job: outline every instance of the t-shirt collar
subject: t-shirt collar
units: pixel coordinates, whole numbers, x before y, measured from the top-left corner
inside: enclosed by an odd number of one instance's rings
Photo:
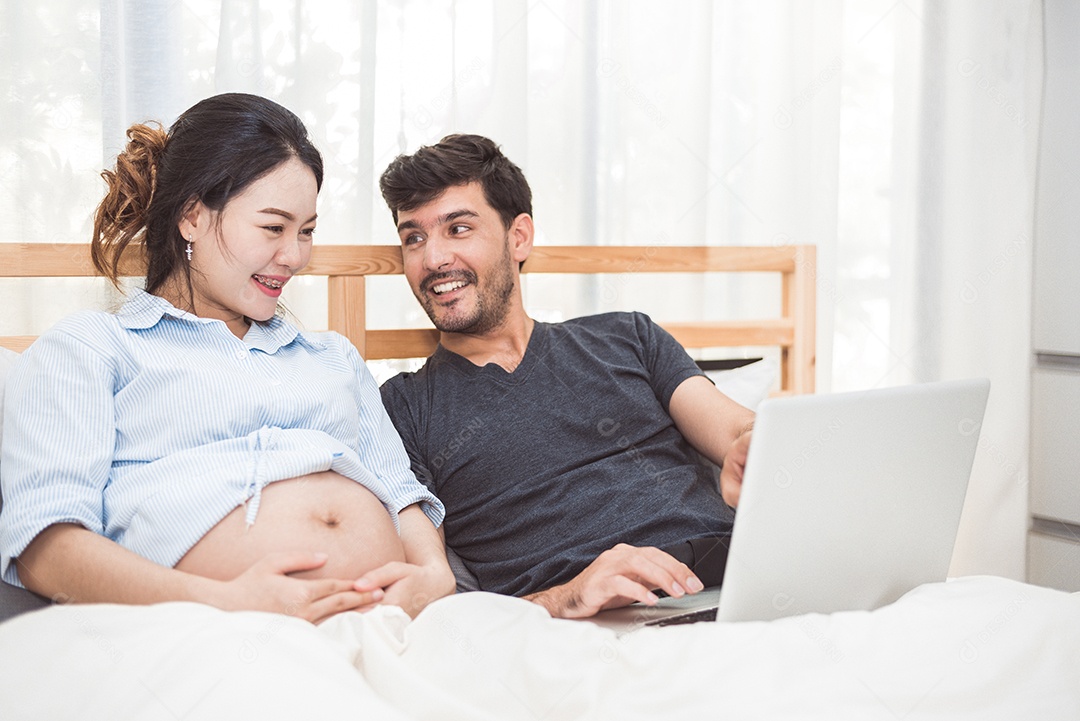
[[[458,369],[466,374],[473,375],[479,374],[489,376],[497,380],[515,382],[526,379],[536,362],[545,354],[548,342],[549,324],[534,320],[534,325],[521,362],[513,372],[509,373],[496,363],[489,363],[480,368],[462,356],[445,348],[440,341],[428,362],[435,364],[447,364]]]

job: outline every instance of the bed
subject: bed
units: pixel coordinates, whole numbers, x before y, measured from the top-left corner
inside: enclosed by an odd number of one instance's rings
[[[54,604],[11,586],[0,587],[0,673],[0,708],[3,718],[212,719],[226,718],[533,719],[667,718],[687,713],[706,718],[1001,718],[1080,719],[1080,596],[996,577],[967,577],[918,587],[890,606],[871,611],[802,615],[765,623],[709,623],[618,632],[587,622],[555,620],[529,602],[480,592],[460,593],[433,603],[414,621],[394,607],[336,617],[318,627],[288,616],[252,612],[228,613],[197,604],[173,603],[144,606]],[[713,374],[723,388],[753,384],[756,395],[814,392],[815,255],[812,246],[753,248],[538,247],[524,269],[528,273],[745,273],[778,275],[778,315],[774,318],[661,323],[699,357],[723,355],[723,349],[772,348],[777,377],[748,381],[745,368]],[[319,246],[306,273],[326,277],[328,326],[348,336],[369,361],[424,356],[434,347],[435,332],[427,329],[371,329],[367,281],[371,276],[402,274],[396,246]],[[21,278],[93,275],[85,246],[0,244],[0,276]],[[32,335],[0,337],[0,346],[17,353],[29,345]]]

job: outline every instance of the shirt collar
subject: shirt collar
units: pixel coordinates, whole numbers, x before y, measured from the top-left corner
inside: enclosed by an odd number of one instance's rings
[[[144,330],[153,327],[166,316],[191,323],[200,323],[205,325],[222,322],[215,319],[203,318],[177,308],[163,298],[137,288],[130,292],[128,298],[118,312],[117,316],[122,327],[131,330]],[[252,323],[243,340],[249,347],[271,354],[290,343],[299,336],[305,344],[322,349],[323,344],[305,334],[300,333],[296,327],[276,315],[265,323]]]
[[[209,319],[200,318],[188,312],[178,309],[162,297],[148,293],[141,289],[136,288],[129,291],[127,299],[117,313],[118,319],[122,327],[131,330],[141,330],[150,328],[157,324],[164,316],[168,316],[193,322],[209,322]]]

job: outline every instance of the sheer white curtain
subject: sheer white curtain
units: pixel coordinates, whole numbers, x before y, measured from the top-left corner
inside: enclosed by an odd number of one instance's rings
[[[821,390],[844,390],[973,375],[988,375],[994,384],[953,570],[1022,576],[1024,555],[1031,229],[1042,49],[1040,3],[1017,0],[706,1],[578,0],[321,0],[54,0],[40,4],[2,0],[0,22],[3,125],[0,129],[0,215],[12,241],[73,242],[88,240],[91,213],[103,187],[97,173],[115,157],[128,124],[153,118],[168,125],[182,109],[215,92],[238,90],[274,97],[304,118],[326,158],[327,178],[320,201],[319,243],[395,242],[391,221],[377,193],[377,177],[394,156],[452,132],[477,132],[495,138],[531,179],[540,244],[633,244],[648,249],[671,244],[816,244],[818,248],[818,385]],[[712,277],[670,288],[614,276],[569,286],[564,279],[529,278],[526,299],[534,315],[545,319],[618,308],[639,308],[658,318],[691,307],[702,316],[758,316],[778,310],[758,283]],[[3,333],[30,333],[88,302],[110,298],[100,286],[43,281],[28,291],[0,281],[6,308],[0,323]],[[423,315],[402,284],[373,283],[370,303],[385,325],[423,324]],[[326,325],[317,281],[304,279],[290,298],[291,309],[311,328]]]
[[[888,311],[894,319],[886,348],[890,378],[920,380],[981,375],[991,378],[992,388],[953,566],[957,573],[989,571],[1019,577],[1023,574],[1027,510],[1031,271],[1037,145],[1043,69],[1043,36],[1041,2],[927,2],[905,33],[918,53],[911,97],[897,97],[894,157],[899,159],[891,180],[897,211],[892,214],[890,259],[897,288]]]

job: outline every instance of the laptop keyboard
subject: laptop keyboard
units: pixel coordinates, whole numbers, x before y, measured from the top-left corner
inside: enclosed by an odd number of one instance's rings
[[[677,625],[707,621],[715,621],[717,616],[717,607],[710,607],[695,611],[646,622],[644,625],[649,626],[660,626]]]

